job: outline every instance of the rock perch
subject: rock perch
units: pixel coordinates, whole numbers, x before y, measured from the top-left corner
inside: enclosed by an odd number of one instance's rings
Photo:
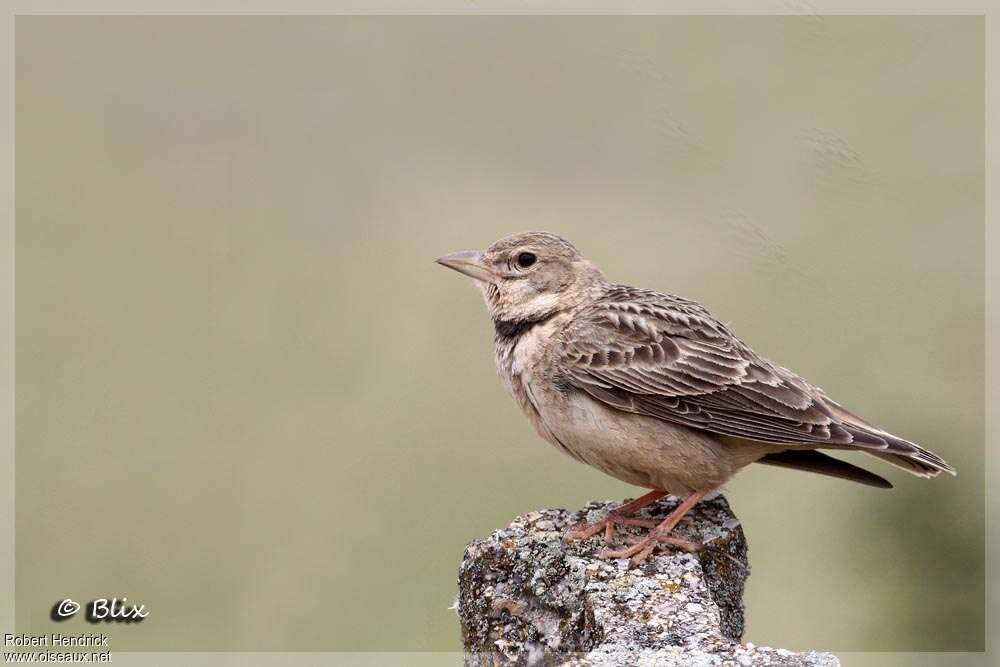
[[[564,531],[582,521],[599,519],[617,503],[592,502],[574,514],[560,509],[541,510],[517,517],[509,526],[467,546],[459,574],[459,612],[467,666],[522,665],[581,665],[635,667],[744,667],[754,665],[798,667],[836,667],[840,663],[831,653],[800,653],[739,643],[744,629],[743,588],[749,572],[746,539],[726,500],[721,496],[700,503],[675,530],[675,534],[707,544],[699,553],[659,552],[640,567],[629,570],[627,561],[600,561],[595,555],[604,546],[602,534],[567,546],[560,541]],[[663,519],[679,501],[665,497],[636,516]],[[617,527],[617,538],[640,534],[643,528]]]

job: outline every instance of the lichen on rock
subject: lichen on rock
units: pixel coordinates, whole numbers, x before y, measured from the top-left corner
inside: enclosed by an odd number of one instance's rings
[[[604,545],[602,535],[563,545],[562,534],[580,522],[597,520],[619,503],[592,502],[574,513],[559,509],[540,510],[516,518],[510,525],[468,545],[459,573],[459,610],[466,665],[563,665],[744,667],[751,665],[834,667],[840,662],[826,653],[800,653],[740,643],[744,628],[743,589],[749,570],[746,538],[724,497],[718,496],[700,503],[675,530],[679,536],[705,544],[699,552],[659,551],[638,568],[630,569],[628,560],[601,561],[595,557]],[[662,520],[676,504],[678,499],[666,498],[640,512],[638,516]],[[618,538],[643,533],[641,528],[617,527]]]

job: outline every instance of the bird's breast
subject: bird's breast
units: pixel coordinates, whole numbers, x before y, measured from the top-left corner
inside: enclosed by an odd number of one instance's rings
[[[551,395],[555,385],[548,381],[549,373],[545,363],[554,335],[564,323],[562,318],[557,316],[514,337],[498,336],[495,341],[495,353],[498,372],[508,390],[537,431],[543,438],[574,458],[580,459],[561,442],[548,426],[543,415],[551,401],[559,398]]]

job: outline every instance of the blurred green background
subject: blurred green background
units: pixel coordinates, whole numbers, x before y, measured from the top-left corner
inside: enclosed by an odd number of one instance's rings
[[[898,485],[889,492],[777,469],[749,468],[727,490],[752,544],[746,640],[783,647],[846,650],[983,650],[983,422],[983,129],[984,45],[982,17],[19,17],[16,24],[17,631],[93,631],[80,617],[55,627],[47,616],[54,601],[123,595],[146,604],[151,616],[139,626],[102,626],[115,650],[451,650],[459,648],[455,577],[464,544],[526,511],[640,493],[562,456],[536,436],[494,374],[490,325],[478,293],[432,258],[529,228],[567,235],[614,280],[698,298],[761,353],[801,373],[850,409],[943,455],[961,474],[925,482],[872,459],[863,461]]]

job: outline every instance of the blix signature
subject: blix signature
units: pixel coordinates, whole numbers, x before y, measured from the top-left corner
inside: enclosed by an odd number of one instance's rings
[[[139,622],[148,616],[149,612],[145,610],[145,604],[127,604],[128,598],[124,597],[120,598],[114,597],[109,599],[103,598],[96,599],[88,603],[87,610],[87,620],[93,623],[100,622]]]
[[[139,622],[146,618],[149,614],[144,604],[129,604],[127,597],[113,597],[111,598],[98,598],[87,603],[86,612],[86,618],[90,623],[107,622]],[[80,609],[82,605],[67,597],[53,605],[51,616],[53,620],[62,621],[74,616]]]

